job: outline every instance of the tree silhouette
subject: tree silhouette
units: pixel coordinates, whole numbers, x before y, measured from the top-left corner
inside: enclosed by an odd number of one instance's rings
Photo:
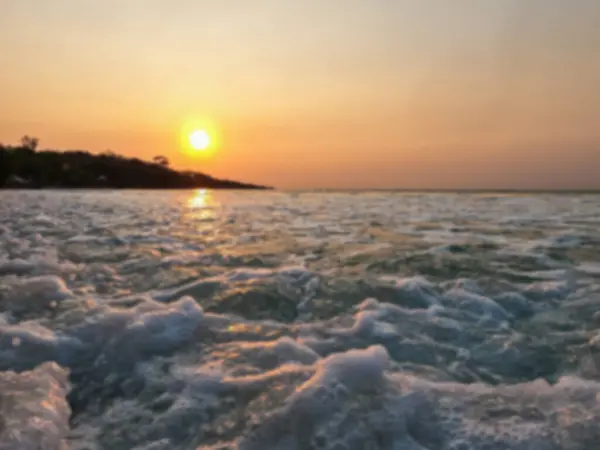
[[[263,188],[259,186],[214,178],[199,172],[180,172],[170,168],[168,158],[161,155],[155,156],[151,162],[116,154],[108,151],[96,155],[83,150],[65,151],[46,149],[42,150],[38,149],[38,139],[26,134],[15,147],[0,144],[0,189],[9,188],[110,188],[155,189],[228,188]]]
[[[153,158],[153,162],[164,167],[169,167],[170,163],[170,162],[167,157],[166,157],[162,155],[158,155]]]
[[[22,148],[35,152],[39,143],[39,139],[38,138],[29,136],[30,135],[26,135],[21,138],[20,142]]]

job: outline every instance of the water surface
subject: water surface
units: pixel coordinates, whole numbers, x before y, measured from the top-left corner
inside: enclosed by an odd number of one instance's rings
[[[544,450],[600,448],[600,195],[212,192],[58,191],[0,192],[0,448],[91,449],[394,449],[421,450],[512,449]]]

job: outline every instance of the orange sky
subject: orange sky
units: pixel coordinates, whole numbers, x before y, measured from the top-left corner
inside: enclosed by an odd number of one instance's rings
[[[369,0],[258,0],[254,2],[187,0],[52,0],[11,0],[0,3],[0,142],[15,143],[23,133],[40,137],[42,147],[106,150],[148,159],[157,154],[167,154],[175,167],[205,171],[213,175],[288,188],[600,188],[600,3],[595,0],[487,0]],[[223,143],[210,160],[189,158],[180,147],[178,132],[185,121],[198,114],[209,118],[217,125]]]

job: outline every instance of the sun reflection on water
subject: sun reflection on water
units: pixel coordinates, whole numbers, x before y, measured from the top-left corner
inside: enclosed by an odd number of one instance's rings
[[[191,196],[187,199],[187,206],[189,209],[189,218],[196,221],[207,222],[214,221],[217,217],[217,210],[219,205],[214,195],[210,190],[204,189],[198,189],[193,191]]]
[[[188,201],[188,206],[193,209],[200,209],[206,207],[211,199],[211,195],[207,189],[198,189],[193,192],[192,197]]]

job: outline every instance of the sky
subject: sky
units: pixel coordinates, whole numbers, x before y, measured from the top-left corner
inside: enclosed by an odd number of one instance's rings
[[[38,136],[42,148],[84,149],[94,152],[107,150],[144,159],[166,154],[175,168],[203,171],[215,176],[271,185],[284,189],[324,188],[501,189],[600,189],[600,3],[596,0],[269,0],[0,0],[0,143],[16,143],[23,134]],[[219,144],[209,157],[193,158],[180,142],[181,127],[197,116],[209,121]]]

